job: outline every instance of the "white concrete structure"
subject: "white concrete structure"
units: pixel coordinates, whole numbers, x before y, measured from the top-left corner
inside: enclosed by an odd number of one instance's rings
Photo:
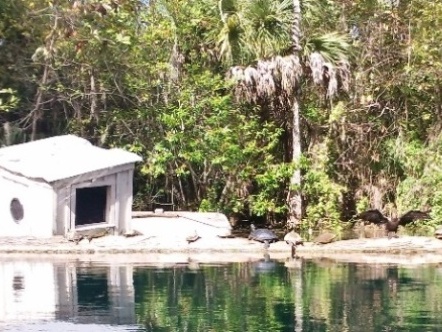
[[[93,228],[112,227],[118,232],[126,232],[131,230],[132,193],[134,164],[142,159],[138,155],[119,149],[104,149],[94,146],[86,140],[72,135],[65,135],[7,147],[0,148],[0,236],[25,236],[48,237],[55,235],[65,235],[76,230]]]
[[[188,212],[184,211],[148,212],[138,212],[134,211],[132,214],[133,217],[132,224],[133,229],[143,234],[162,239],[168,239],[174,241],[179,240],[183,240],[187,237],[196,234],[203,238],[223,237],[227,237],[231,236],[232,228],[227,218],[224,214],[215,212]]]
[[[77,262],[42,261],[37,259],[15,260],[9,260],[3,257],[0,261],[0,331],[5,330],[5,324],[7,331],[31,331],[30,326],[36,326],[35,331],[104,331],[109,331],[102,325],[132,325],[136,323],[135,308],[135,294],[133,282],[133,269],[132,265],[112,264],[92,266],[89,261],[85,263]],[[64,321],[74,322],[78,329],[61,323]],[[48,323],[51,328],[40,324],[44,322]],[[90,276],[94,276],[94,282],[89,281]],[[16,325],[15,330],[10,327]]]
[[[54,288],[55,278],[53,264],[49,262],[30,262],[25,264],[17,261],[0,262],[0,290],[1,294],[0,301],[0,321],[17,321],[21,320],[25,317],[31,317],[40,315],[48,319],[55,318],[56,304],[56,292]]]

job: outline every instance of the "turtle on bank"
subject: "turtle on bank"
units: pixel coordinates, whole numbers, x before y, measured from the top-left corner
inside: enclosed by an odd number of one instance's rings
[[[251,224],[251,231],[248,238],[249,240],[253,240],[264,243],[264,247],[265,249],[269,248],[269,247],[271,243],[279,241],[279,239],[274,232],[268,229],[257,229],[254,224]]]
[[[296,253],[296,247],[299,245],[304,245],[302,237],[296,232],[293,229],[292,231],[288,233],[284,236],[284,240],[287,244],[291,246],[291,257],[294,258]]]
[[[318,244],[326,244],[330,243],[336,238],[336,234],[329,232],[324,232],[316,237],[313,241],[313,243]]]
[[[193,235],[188,236],[187,235],[186,240],[188,243],[189,244],[198,240],[201,238],[197,233],[196,230],[195,230]]]

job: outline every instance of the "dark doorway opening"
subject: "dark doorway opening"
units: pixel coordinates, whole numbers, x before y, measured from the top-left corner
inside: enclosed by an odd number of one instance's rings
[[[75,224],[76,226],[93,224],[106,222],[107,194],[109,186],[101,186],[99,187],[94,187],[82,188],[76,189],[76,200],[75,217],[76,215]]]

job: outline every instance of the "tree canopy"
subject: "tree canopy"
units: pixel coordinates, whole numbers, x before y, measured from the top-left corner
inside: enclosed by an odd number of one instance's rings
[[[441,43],[442,3],[421,1],[345,0],[320,2],[307,0],[300,1],[301,23],[295,34],[296,0],[172,0],[168,1],[114,0],[92,1],[4,0],[0,9],[0,145],[9,145],[59,134],[74,133],[104,147],[118,146],[140,154],[144,159],[137,168],[135,180],[135,209],[164,208],[220,211],[235,219],[263,218],[271,223],[286,222],[290,212],[289,194],[293,188],[292,176],[297,170],[302,178],[298,189],[303,201],[302,225],[315,228],[338,227],[364,208],[381,208],[386,214],[431,207],[434,220],[442,222],[442,190],[437,189],[442,181],[441,135],[442,121]],[[294,95],[299,106],[301,158],[295,158],[293,105]],[[299,50],[294,43],[294,34],[299,40]]]

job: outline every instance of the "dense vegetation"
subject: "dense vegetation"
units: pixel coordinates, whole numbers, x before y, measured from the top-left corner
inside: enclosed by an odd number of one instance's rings
[[[122,147],[143,156],[143,162],[138,165],[135,182],[135,204],[138,209],[171,206],[175,209],[216,210],[241,219],[263,217],[270,222],[300,221],[305,226],[338,228],[358,211],[370,207],[382,209],[386,214],[406,211],[413,208],[431,207],[435,222],[442,221],[442,90],[441,74],[442,70],[442,3],[419,0],[410,1],[374,0],[300,1],[301,13],[297,12],[299,1],[285,0],[111,0],[93,1],[3,0],[0,9],[0,143],[6,145],[67,133],[77,134],[103,147]],[[302,196],[302,205],[295,203]]]

